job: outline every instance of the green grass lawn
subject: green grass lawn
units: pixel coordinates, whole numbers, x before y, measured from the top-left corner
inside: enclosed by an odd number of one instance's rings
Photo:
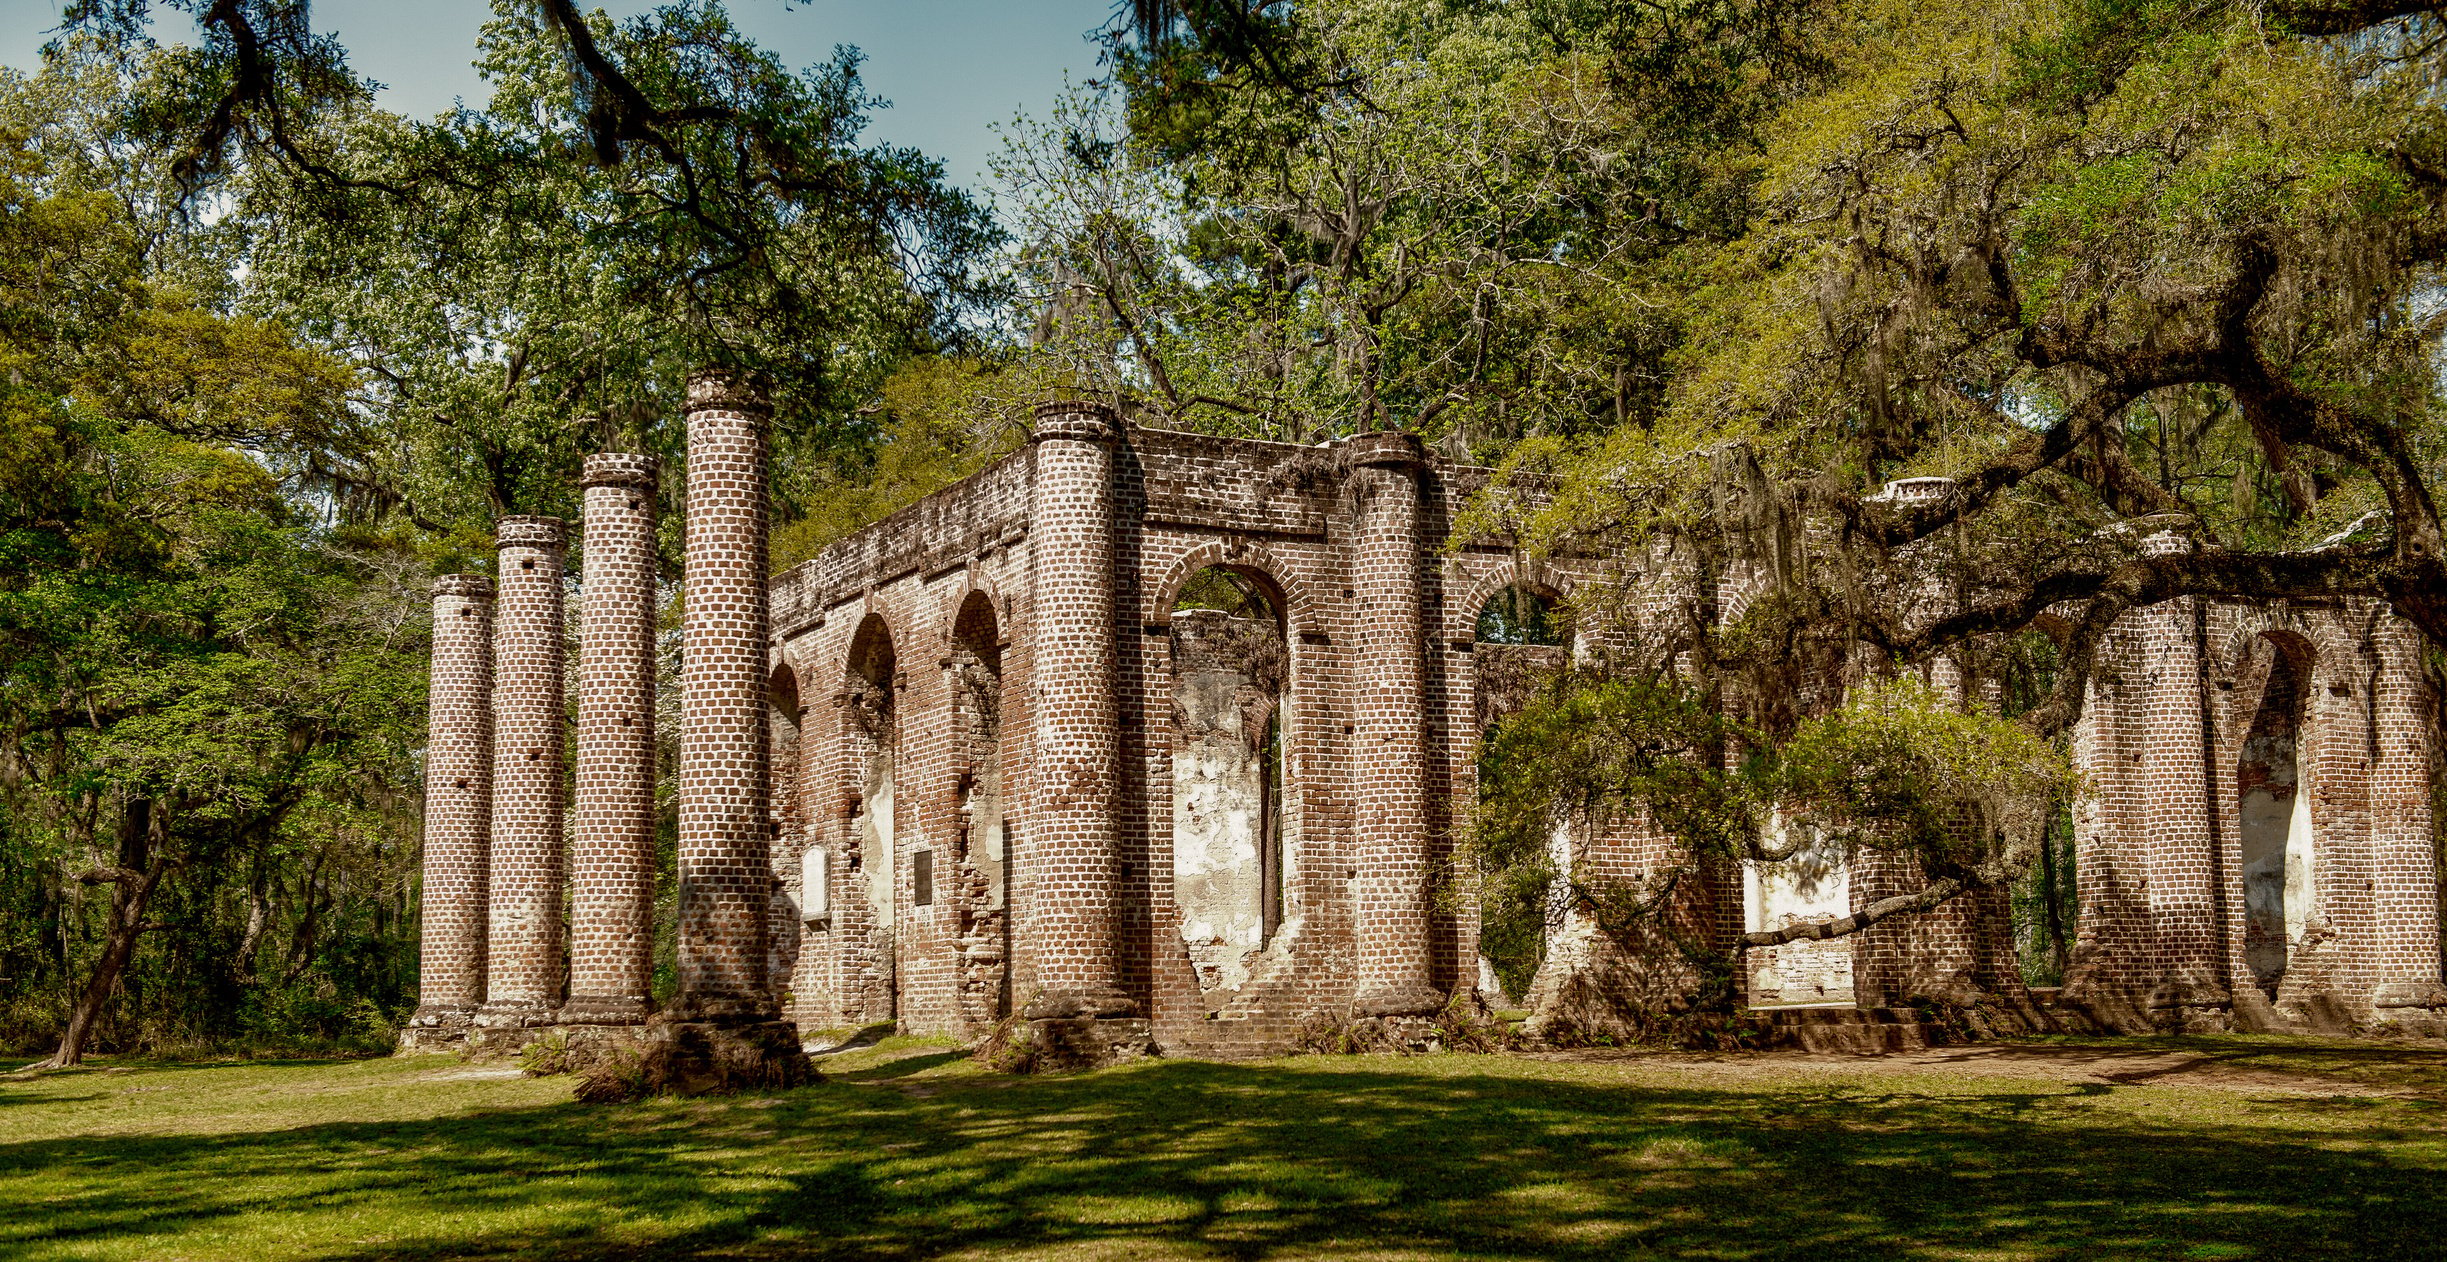
[[[568,1079],[527,1080],[440,1056],[352,1062],[117,1065],[0,1084],[0,1259],[607,1257],[1350,1258],[2363,1258],[2447,1256],[2447,1052],[2405,1046],[2223,1037],[2041,1044],[1872,1060],[1634,1055],[1578,1062],[1483,1056],[1300,1058],[1254,1065],[1161,1060],[1089,1075],[1014,1080],[980,1073],[946,1047],[896,1040],[829,1060],[827,1084],[781,1095],[586,1108],[568,1102]]]

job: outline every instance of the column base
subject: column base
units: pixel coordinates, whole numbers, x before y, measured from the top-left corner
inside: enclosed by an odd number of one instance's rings
[[[2447,1036],[2447,986],[2427,981],[2382,982],[2374,987],[2371,998],[2376,1024],[2381,1031],[2432,1037]]]
[[[775,1019],[743,1024],[659,1019],[643,1029],[645,1079],[650,1090],[679,1096],[788,1089],[820,1080],[813,1064],[801,1049],[801,1036],[795,1026]]]
[[[682,993],[655,1019],[675,1024],[693,1024],[750,1025],[774,1022],[780,1019],[779,1009],[772,997],[766,995],[698,994]]]
[[[2193,977],[2176,976],[2165,979],[2151,992],[2146,1004],[2155,1027],[2173,1033],[2223,1033],[2233,1028],[2235,1000],[2234,993],[2214,981]]]
[[[555,1014],[550,1007],[525,1000],[500,1003],[489,1003],[475,1010],[466,1039],[466,1047],[473,1053],[487,1058],[514,1054],[546,1033],[554,1023]]]
[[[489,1003],[476,1009],[471,1022],[476,1029],[496,1030],[537,1028],[554,1024],[555,1011],[550,1005],[522,1000],[498,1003]]]
[[[2432,1009],[2447,1008],[2447,986],[2435,981],[2397,981],[2379,983],[2372,991],[2372,1006],[2378,1009],[2400,1009],[2413,1008]]]
[[[1028,1023],[1038,1071],[1055,1071],[1098,1068],[1155,1054],[1150,1024],[1146,1019],[1134,1017],[1065,1016],[1030,1019]]]
[[[1059,989],[1038,992],[1023,1008],[1022,1016],[1032,1021],[1067,1019],[1102,1019],[1134,1017],[1139,1009],[1135,1000],[1115,990],[1103,989]]]
[[[419,1054],[457,1051],[466,1043],[474,1010],[468,1007],[419,1007],[401,1031],[398,1049],[399,1054]]]
[[[1371,988],[1362,992],[1354,1001],[1353,1014],[1359,1017],[1427,1017],[1441,1013],[1450,1001],[1450,997],[1429,983],[1410,982]]]
[[[573,1026],[623,1026],[644,1025],[652,1016],[654,1011],[650,1002],[644,999],[632,997],[587,996],[572,996],[555,1015],[555,1024]]]

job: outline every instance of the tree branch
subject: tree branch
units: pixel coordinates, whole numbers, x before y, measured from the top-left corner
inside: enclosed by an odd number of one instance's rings
[[[1740,940],[1743,947],[1772,947],[1796,941],[1818,941],[1852,935],[1896,915],[1927,911],[1960,894],[1967,888],[1962,880],[1946,877],[1917,892],[1894,896],[1874,902],[1854,913],[1833,920],[1795,924],[1779,929],[1745,933]]]

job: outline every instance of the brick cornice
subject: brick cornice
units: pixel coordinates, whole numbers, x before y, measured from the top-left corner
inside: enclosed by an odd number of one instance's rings
[[[497,548],[525,547],[557,552],[565,547],[566,525],[561,519],[547,516],[507,516],[498,519],[495,528]]]
[[[655,489],[658,479],[659,463],[655,456],[636,453],[600,453],[586,457],[582,478],[582,486],[626,486],[648,491]]]
[[[1112,442],[1120,437],[1121,429],[1115,414],[1104,404],[1083,400],[1057,400],[1040,404],[1035,409],[1031,441],[1062,439],[1093,442]]]

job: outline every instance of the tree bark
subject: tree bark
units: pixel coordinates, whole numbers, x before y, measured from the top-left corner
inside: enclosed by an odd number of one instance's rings
[[[148,927],[143,918],[150,896],[167,870],[171,848],[167,843],[167,812],[151,799],[138,797],[128,800],[119,829],[117,867],[81,873],[78,880],[90,884],[112,884],[114,889],[103,952],[72,1011],[60,1045],[53,1055],[32,1069],[59,1069],[80,1065],[94,1025],[131,960],[140,935]]]
[[[1898,914],[1926,911],[1963,892],[1967,888],[1963,881],[1952,877],[1935,881],[1923,890],[1879,900],[1850,915],[1826,921],[1797,924],[1778,929],[1745,933],[1740,940],[1743,947],[1771,947],[1802,940],[1823,940],[1851,935]]]

